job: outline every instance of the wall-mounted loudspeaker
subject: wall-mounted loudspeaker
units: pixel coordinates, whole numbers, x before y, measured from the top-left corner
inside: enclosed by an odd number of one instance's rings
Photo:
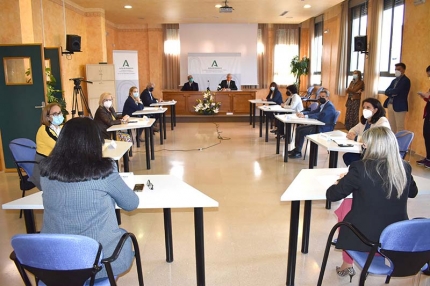
[[[66,50],[73,53],[74,52],[81,52],[81,37],[78,35],[66,35]]]
[[[354,52],[362,52],[367,51],[367,36],[358,36],[354,37]]]

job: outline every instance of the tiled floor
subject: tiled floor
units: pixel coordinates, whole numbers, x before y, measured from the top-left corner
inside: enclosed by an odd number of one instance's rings
[[[289,228],[289,203],[280,203],[280,197],[298,172],[307,166],[308,162],[298,159],[284,163],[281,155],[275,155],[275,141],[272,135],[268,143],[258,136],[258,128],[254,129],[247,123],[219,123],[220,135],[231,139],[218,141],[215,123],[179,123],[174,131],[168,130],[167,139],[162,147],[156,139],[156,158],[150,171],[146,170],[144,151],[137,150],[131,160],[131,170],[136,174],[173,174],[219,202],[219,208],[204,210],[206,279],[206,285],[229,286],[276,286],[285,285]],[[194,246],[193,210],[172,211],[173,229],[174,263],[165,263],[163,218],[162,211],[136,211],[122,214],[122,227],[136,234],[141,248],[145,285],[152,286],[174,285],[179,286],[196,285]],[[309,254],[297,253],[296,285],[316,285],[325,243],[329,230],[337,221],[333,211],[338,204],[333,204],[332,210],[325,210],[323,202],[314,202],[312,210],[312,216]],[[1,249],[0,264],[0,285],[23,285],[13,263],[8,258],[11,251],[10,238],[15,234],[25,232],[24,221],[18,218],[18,212],[0,210],[0,245]],[[20,197],[17,174],[0,174],[0,198],[2,204]],[[341,252],[332,251],[325,276],[324,285],[358,285],[358,274],[350,284],[348,277],[340,278],[334,273],[335,266],[341,264]],[[409,217],[430,217],[428,204],[430,197],[424,195],[409,201]],[[118,285],[136,285],[136,275],[133,270],[118,280]],[[321,149],[319,153],[318,168],[328,167],[328,153]],[[384,277],[369,276],[366,285],[384,285]],[[392,279],[390,285],[413,285],[413,278],[403,279]],[[430,171],[416,166],[413,161],[414,174],[430,177]],[[420,285],[430,285],[430,279],[422,274]],[[39,229],[43,212],[36,212]],[[338,166],[344,166],[342,161]]]

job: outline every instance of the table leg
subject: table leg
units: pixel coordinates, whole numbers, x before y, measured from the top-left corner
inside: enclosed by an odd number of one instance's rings
[[[265,134],[265,142],[268,142],[269,124],[268,126],[269,122],[269,120],[266,115],[268,113],[264,112],[264,116],[267,118],[265,118],[266,122],[265,127],[266,127]]]
[[[289,239],[288,254],[287,273],[287,277],[286,286],[294,286],[295,275],[296,261],[297,249],[298,233],[299,219],[300,205],[300,201],[292,201],[291,203],[290,224]]]
[[[117,220],[118,225],[121,225],[121,216],[120,209],[115,209],[115,212]]]
[[[329,160],[329,168],[337,168],[338,156],[338,152],[336,151],[330,151]],[[326,201],[326,209],[331,209],[331,201],[327,200]]]
[[[263,116],[263,112],[260,108],[259,124],[259,136],[261,139],[262,135],[262,130]]]
[[[172,109],[174,120],[174,127],[176,127],[176,105],[174,105],[176,104],[172,105]]]
[[[166,134],[166,130],[167,130],[166,126],[166,122],[165,111],[162,115],[163,123],[162,121],[163,125],[163,130],[164,140],[165,140],[167,139]],[[161,133],[160,134],[161,136]]]
[[[195,246],[196,260],[196,264],[197,286],[205,286],[205,270],[204,247],[204,229],[203,212],[203,208],[194,208],[194,212],[195,234]]]
[[[36,226],[34,216],[34,211],[31,209],[25,209],[23,210],[25,223],[27,234],[36,233]]]
[[[314,168],[314,164],[315,160],[314,159],[316,155],[316,149],[319,146],[311,141],[310,142],[309,160],[309,164],[308,162],[309,169],[313,169]]]
[[[279,154],[280,146],[280,136],[279,132],[280,128],[283,128],[283,125],[281,121],[277,119],[274,120],[276,120],[276,124],[278,132],[277,131],[276,138],[276,154]]]
[[[149,140],[150,137],[149,134],[150,131],[152,135],[152,128],[146,128],[144,129],[145,135],[145,146],[146,158],[147,168],[149,171],[150,167],[150,155],[149,144]]]
[[[309,200],[305,201],[305,202],[303,218],[303,224],[302,241],[302,245],[301,252],[305,254],[308,253],[309,243],[310,227],[311,217],[311,213],[312,201]]]
[[[154,143],[154,135],[153,128],[151,125],[150,130],[149,138],[150,144],[150,150],[151,160],[155,160]]]
[[[170,107],[171,122],[171,130],[174,130],[174,124],[173,111],[173,107],[175,105],[173,105],[171,106]]]
[[[140,138],[139,138],[141,133],[140,130],[142,129],[135,129],[136,131],[136,145],[139,149],[140,147]]]
[[[164,221],[165,238],[166,258],[166,262],[173,262],[173,251],[172,232],[171,213],[171,209],[169,208],[165,208],[163,209]]]
[[[124,172],[128,172],[130,171],[129,166],[129,159],[128,152],[125,152],[123,156],[124,170]]]
[[[256,105],[254,102],[252,105],[252,120],[253,128],[255,128],[256,115],[255,114],[256,109]]]
[[[286,123],[284,135],[285,138],[283,139],[285,140],[284,145],[284,162],[288,162],[288,145],[291,139],[291,123]]]
[[[253,107],[252,109],[252,104],[250,101],[249,106],[250,109],[249,110],[249,115],[250,125],[252,125],[252,113]]]

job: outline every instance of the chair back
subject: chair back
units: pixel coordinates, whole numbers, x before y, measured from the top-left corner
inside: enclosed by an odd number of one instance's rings
[[[405,158],[407,153],[408,153],[410,146],[414,137],[414,133],[410,131],[404,130],[402,130],[395,134],[398,143],[400,154],[403,160]]]
[[[35,142],[29,139],[25,138],[20,138],[12,140],[9,144],[10,149],[17,168],[21,168],[30,176],[31,176],[35,162],[36,146]]]
[[[316,94],[316,99],[320,98],[319,97],[320,92],[324,89],[325,89],[322,85],[321,87],[317,89]]]
[[[310,109],[310,111],[316,110],[318,107],[319,106],[317,102],[312,102],[314,103],[311,103],[309,107]]]
[[[380,247],[379,252],[388,258],[392,262],[393,270],[390,276],[393,277],[403,277],[413,275],[419,272],[426,263],[430,261],[430,219],[413,219],[394,223],[385,228],[380,237]]]
[[[84,285],[85,281],[91,279],[90,285],[93,285],[95,274],[101,269],[102,249],[101,244],[89,237],[77,235],[55,234],[20,234],[13,237],[11,241],[14,251],[11,256],[15,263],[22,277],[25,283],[28,278],[23,270],[24,269],[35,275],[40,280],[47,285],[62,285],[66,286],[79,285]]]
[[[336,110],[336,112],[333,124],[333,129],[331,130],[334,130],[335,126],[337,123],[340,116],[341,112],[340,110]]]

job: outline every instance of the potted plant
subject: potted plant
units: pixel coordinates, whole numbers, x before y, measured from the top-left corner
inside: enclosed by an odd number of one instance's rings
[[[290,63],[291,71],[294,75],[296,77],[296,81],[295,84],[300,91],[300,76],[303,75],[307,75],[309,71],[309,58],[305,57],[304,57],[300,60],[299,56],[295,56]]]
[[[47,88],[47,93],[46,95],[48,103],[54,103],[52,102],[58,103],[61,107],[62,112],[65,119],[66,119],[66,117],[69,113],[66,108],[66,102],[63,97],[62,92],[64,91],[55,89],[56,81],[55,77],[52,74],[51,69],[47,67],[46,69],[45,67],[45,72],[47,80],[46,82]],[[57,97],[58,96],[55,96],[56,93],[60,93],[61,95]]]
[[[197,99],[197,105],[193,106],[195,110],[195,112],[206,115],[213,115],[218,113],[220,108],[221,104],[220,102],[215,102],[214,99],[214,94],[211,94],[211,91],[208,90],[203,93],[203,99]]]

